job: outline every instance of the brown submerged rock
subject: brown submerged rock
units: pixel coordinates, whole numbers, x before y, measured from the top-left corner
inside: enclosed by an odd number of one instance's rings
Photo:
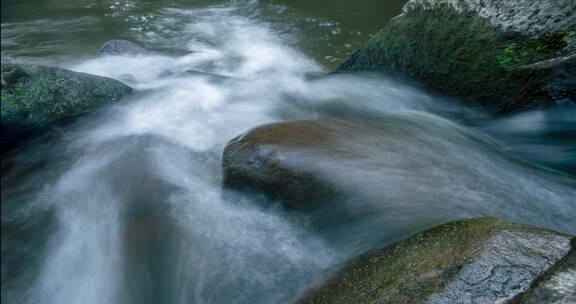
[[[261,126],[231,140],[225,148],[223,160],[224,184],[227,188],[261,192],[273,198],[282,200],[288,207],[304,209],[310,207],[307,203],[313,200],[334,195],[336,191],[333,186],[306,170],[291,165],[285,154],[292,150],[321,149],[331,144],[333,136],[338,133],[337,128],[345,125],[345,123],[335,121],[323,120],[321,121],[299,121],[273,124]]]
[[[576,215],[576,207],[571,204],[570,197],[576,194],[576,181],[560,173],[533,166],[511,157],[483,138],[464,128],[434,115],[413,112],[391,113],[376,120],[352,121],[322,119],[318,120],[282,122],[259,126],[231,140],[222,153],[224,188],[266,195],[289,209],[307,210],[306,214],[312,214],[338,222],[371,218],[378,225],[386,226],[385,230],[407,224],[424,225],[486,215],[497,216],[567,232],[575,231],[572,218]],[[542,189],[552,189],[563,195],[551,197]]]

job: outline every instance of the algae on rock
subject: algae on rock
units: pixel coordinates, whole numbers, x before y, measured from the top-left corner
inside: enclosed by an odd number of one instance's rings
[[[1,131],[3,150],[13,149],[21,140],[26,138],[31,134],[65,119],[88,113],[103,105],[113,103],[133,92],[130,87],[118,81],[104,77],[86,74],[53,67],[11,63],[1,63]]]
[[[535,4],[528,1],[521,1],[515,5],[499,0],[489,1],[482,6],[471,0],[456,2],[452,1],[412,0],[405,6],[403,14],[393,19],[364,46],[351,56],[337,71],[343,72],[358,71],[374,71],[397,72],[413,77],[436,89],[487,106],[493,113],[507,113],[550,104],[554,100],[574,95],[574,89],[558,94],[551,93],[547,86],[556,80],[557,70],[570,65],[576,58],[576,40],[574,36],[576,21],[576,3],[569,0]],[[529,13],[544,14],[539,23],[533,21],[529,23],[516,20]],[[560,59],[545,67],[532,64],[555,58]],[[562,17],[561,22],[553,21],[563,12],[562,8],[575,15]],[[518,16],[505,13],[515,11]]]
[[[480,218],[445,224],[424,232],[380,250],[364,255],[334,275],[318,287],[308,292],[299,302],[308,304],[369,303],[492,303],[506,302],[527,292],[538,279],[554,269],[554,265],[560,265],[571,251],[571,236],[530,226],[508,222],[492,218]]]

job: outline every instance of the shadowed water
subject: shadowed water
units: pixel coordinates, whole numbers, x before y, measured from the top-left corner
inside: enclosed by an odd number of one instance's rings
[[[322,7],[300,2],[204,1],[189,6],[178,1],[90,1],[72,4],[66,1],[38,1],[50,14],[39,14],[33,6],[14,2],[2,2],[2,57],[56,64],[87,73],[117,78],[139,91],[132,97],[78,120],[2,158],[2,300],[10,303],[290,303],[325,271],[368,249],[374,249],[406,235],[444,221],[490,214],[574,233],[576,185],[572,175],[539,166],[544,164],[566,172],[576,172],[575,140],[570,136],[574,128],[567,113],[575,113],[573,105],[493,120],[478,110],[382,74],[334,75],[318,78],[338,55],[341,33],[368,30],[349,21],[355,20],[355,12],[340,18],[321,14]],[[353,199],[365,201],[354,220],[336,218],[331,222],[339,223],[319,232],[312,221],[332,214],[320,209],[314,218],[285,212],[274,202],[261,204],[265,197],[222,195],[221,155],[227,141],[257,125],[294,119],[334,118],[364,124],[365,127],[334,130],[339,140],[336,146],[353,157],[319,154],[307,150],[296,151],[295,164],[345,186]],[[97,57],[94,55],[100,43],[108,39],[130,38],[156,53],[129,57]],[[334,16],[338,16],[352,6],[344,1],[334,1]],[[4,16],[22,16],[9,10],[30,10],[27,16],[4,21]],[[320,48],[322,34],[333,46]],[[387,4],[390,11],[399,6],[396,0]],[[283,21],[271,17],[274,13],[286,17]]]

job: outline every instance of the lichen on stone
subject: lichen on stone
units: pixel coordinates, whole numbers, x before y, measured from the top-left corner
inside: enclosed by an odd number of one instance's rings
[[[99,106],[115,102],[132,92],[131,88],[115,80],[103,77],[70,71],[54,67],[12,63],[2,63],[1,70],[1,90],[2,140],[4,149],[8,149],[33,132],[63,120],[93,111]]]
[[[409,76],[445,93],[461,97],[465,100],[486,106],[494,113],[502,114],[552,104],[555,95],[548,90],[547,86],[555,77],[557,68],[562,68],[563,62],[543,68],[532,69],[524,67],[537,62],[569,55],[573,46],[573,25],[564,21],[547,26],[545,21],[538,25],[530,25],[530,30],[515,26],[496,23],[490,17],[516,19],[512,16],[504,16],[511,5],[523,13],[540,6],[521,1],[524,7],[504,1],[491,1],[482,7],[474,1],[429,1],[409,1],[401,15],[391,20],[389,24],[371,38],[365,46],[361,48],[339,67],[338,72],[375,71],[399,73]],[[547,4],[549,16],[545,20],[552,20],[558,6],[565,2],[561,1],[556,6]],[[485,15],[487,9],[500,11],[501,15],[495,14]]]
[[[549,269],[566,255],[570,249],[570,237],[565,235],[524,225],[507,222],[493,218],[479,218],[445,224],[421,233],[383,249],[364,255],[340,271],[328,278],[326,282],[306,294],[299,303],[337,303],[467,303],[482,297],[484,302],[493,303],[505,300],[526,291],[537,277]]]

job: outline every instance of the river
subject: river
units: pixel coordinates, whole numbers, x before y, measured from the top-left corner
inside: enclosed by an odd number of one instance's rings
[[[330,270],[366,250],[378,248],[407,234],[448,220],[485,215],[494,215],[576,234],[576,178],[575,105],[561,105],[545,110],[532,111],[508,117],[493,118],[483,111],[393,75],[358,74],[321,76],[330,72],[400,10],[405,1],[389,0],[271,1],[85,0],[3,0],[2,5],[2,58],[57,66],[118,79],[139,91],[129,99],[81,118],[57,132],[38,138],[16,152],[2,156],[2,303],[90,304],[111,303],[291,303]],[[222,149],[230,139],[258,125],[279,121],[318,118],[394,121],[409,121],[422,129],[441,130],[432,142],[407,139],[404,144],[437,161],[437,169],[422,176],[414,174],[383,175],[372,171],[369,162],[338,163],[314,154],[310,165],[361,192],[373,203],[383,198],[394,203],[382,208],[370,202],[370,214],[363,221],[338,225],[327,231],[317,232],[302,218],[275,208],[262,208],[261,198],[245,195],[223,196],[221,164]],[[96,52],[103,41],[127,38],[154,52],[148,55],[96,57]],[[369,155],[380,151],[373,141],[352,140],[349,144]],[[445,155],[427,149],[433,144],[450,148]],[[338,166],[348,168],[346,177],[330,169]],[[383,180],[396,186],[383,192]]]

